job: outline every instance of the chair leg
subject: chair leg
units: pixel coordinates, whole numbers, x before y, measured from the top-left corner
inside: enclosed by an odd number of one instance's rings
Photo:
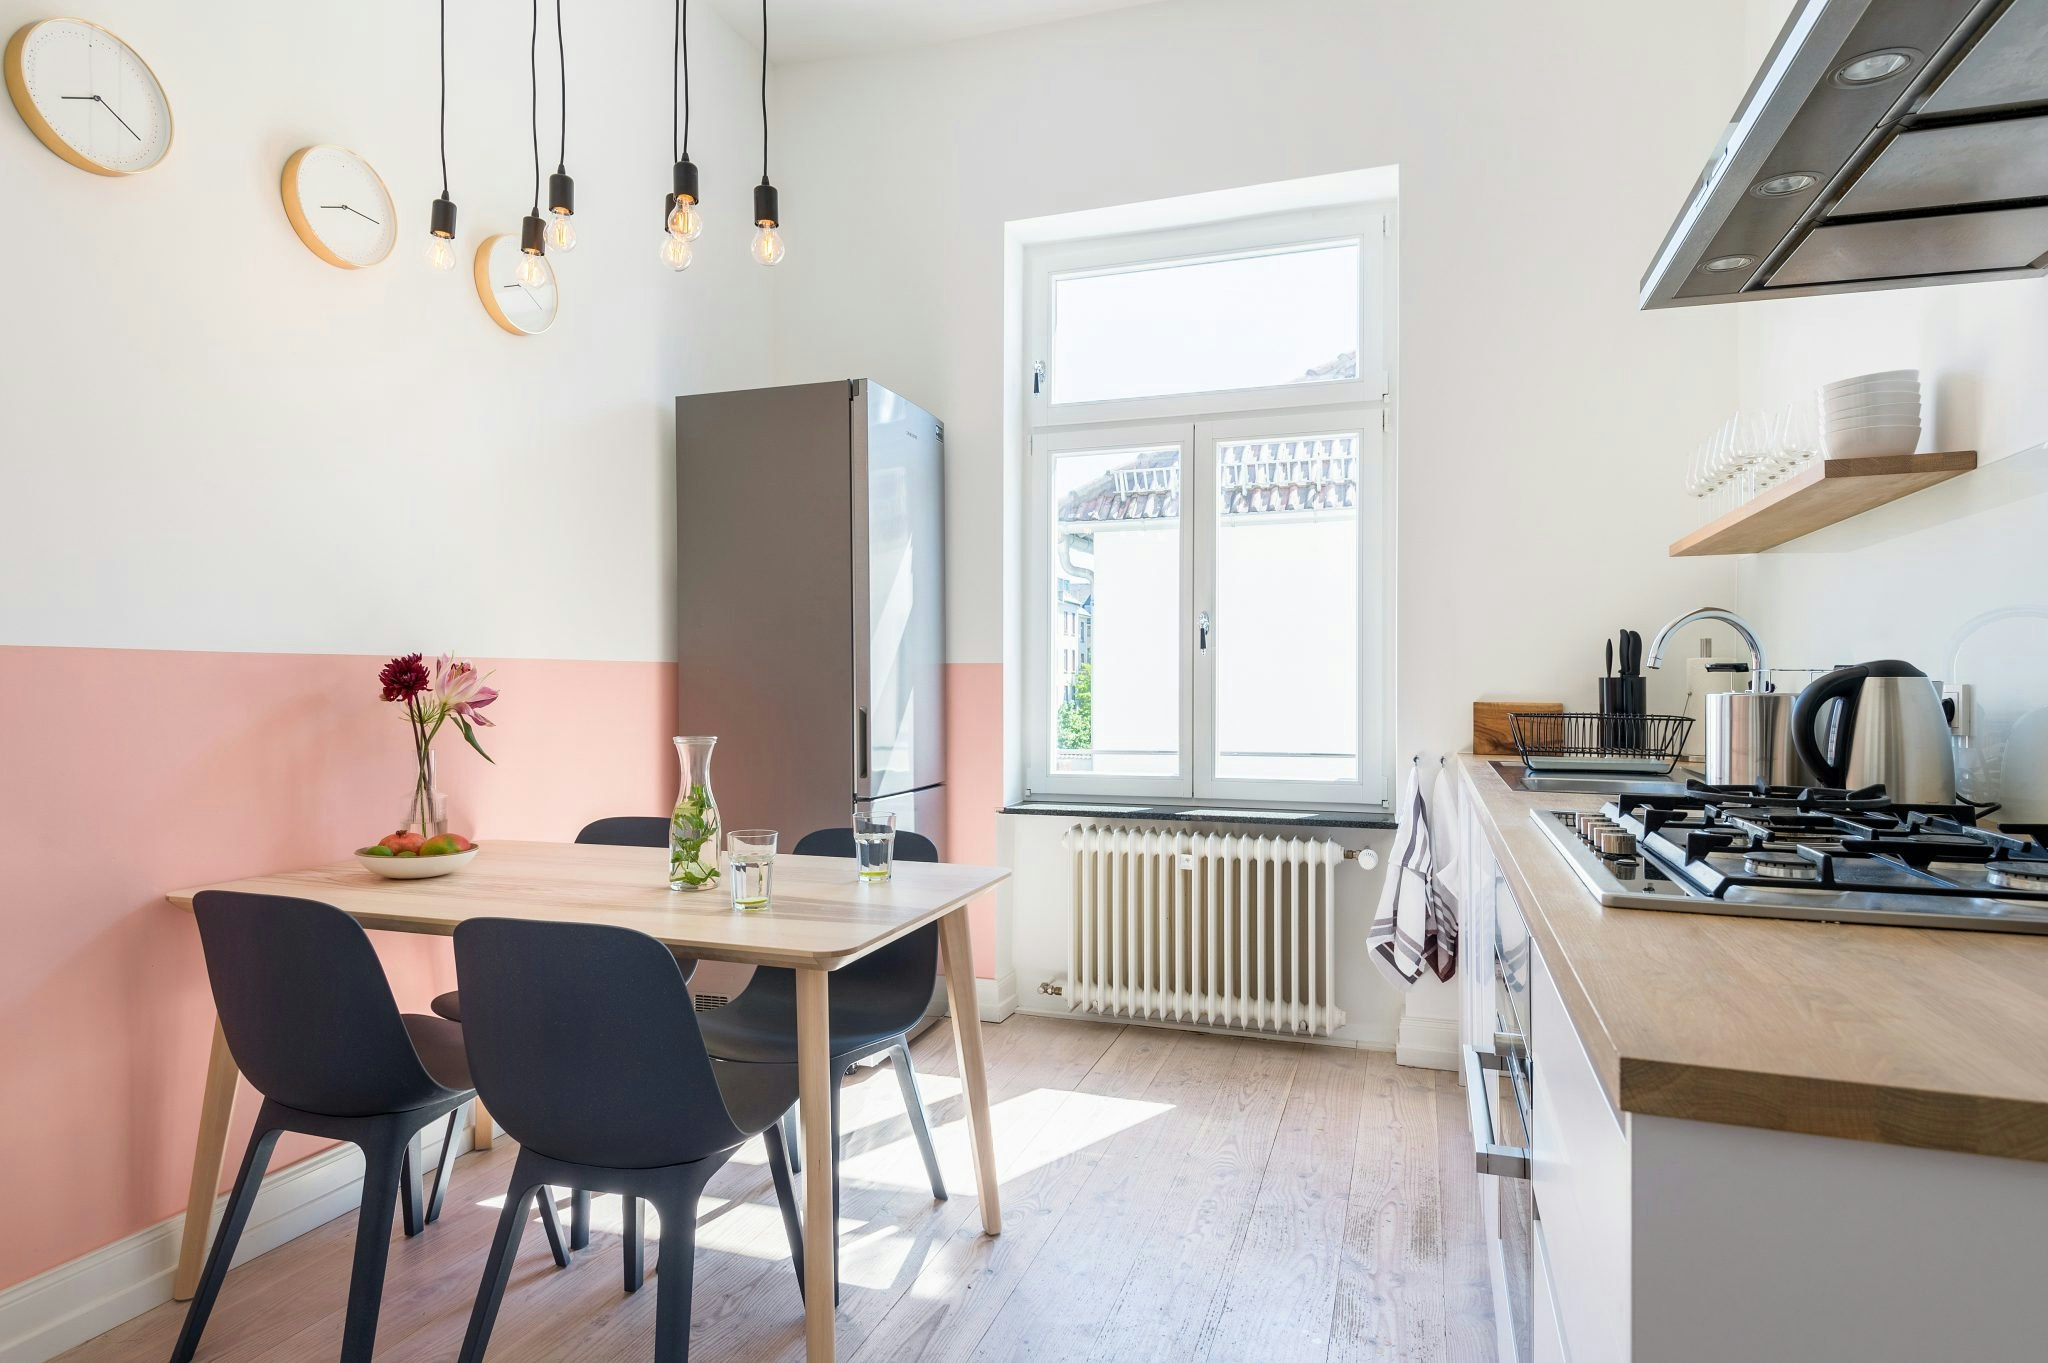
[[[173,1352],[171,1363],[190,1363],[211,1312],[257,1194],[269,1159],[281,1131],[260,1129],[252,1133],[251,1140]]]
[[[525,1225],[527,1202],[537,1196],[545,1209],[552,1206],[548,1189],[528,1179],[523,1160],[516,1162],[511,1183],[484,1270],[459,1357],[459,1363],[482,1363]],[[553,1220],[543,1211],[544,1225],[553,1225]]]
[[[448,1122],[445,1128],[433,1190],[427,1206],[424,1219],[429,1225],[438,1220],[441,1214],[456,1152],[456,1136],[461,1109],[459,1108],[449,1114]]]
[[[342,1363],[370,1363],[379,1318],[396,1197],[401,1193],[401,1184],[408,1184],[415,1199],[418,1191],[417,1181],[401,1178],[410,1140],[393,1130],[387,1137],[365,1144],[366,1164],[340,1358]]]
[[[422,1233],[425,1222],[423,1207],[422,1188],[425,1178],[423,1128],[412,1133],[404,1143],[398,1187],[404,1232],[409,1239]]]
[[[588,1247],[591,1223],[591,1192],[579,1189],[572,1192],[569,1248],[573,1250],[581,1250]]]
[[[572,1262],[551,1190],[543,1184],[537,1196],[539,1214],[552,1256],[559,1268],[568,1268]]]
[[[800,1174],[802,1170],[800,1152],[801,1143],[797,1127],[797,1108],[794,1104],[785,1111],[780,1120],[781,1139],[788,1153],[788,1164],[791,1172]]]
[[[682,1195],[656,1201],[660,1222],[655,1341],[655,1363],[687,1363],[694,1273],[694,1249],[698,1188]]]
[[[622,1230],[624,1258],[624,1290],[628,1293],[638,1292],[644,1281],[644,1230],[641,1202],[637,1196],[629,1193],[622,1196],[623,1212]]]
[[[925,1165],[934,1199],[942,1202],[948,1199],[907,1043],[900,1039],[890,1053],[910,1123]]]
[[[767,1128],[763,1134],[766,1145],[771,1175],[787,1238],[801,1298],[804,1287],[803,1249],[800,1217],[790,1169],[789,1151],[780,1123]]]

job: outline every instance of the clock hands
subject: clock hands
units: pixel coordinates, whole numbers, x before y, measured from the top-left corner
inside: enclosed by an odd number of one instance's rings
[[[59,97],[66,100],[90,101],[97,104],[113,117],[136,141],[141,141],[140,135],[100,96],[96,94],[88,95],[67,95]]]
[[[350,212],[375,225],[381,225],[378,220],[344,203],[345,204],[323,204],[319,206],[324,209],[336,209]]]

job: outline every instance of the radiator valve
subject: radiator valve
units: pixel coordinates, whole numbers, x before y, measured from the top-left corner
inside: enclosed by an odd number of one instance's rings
[[[1062,982],[1050,979],[1040,983],[1037,990],[1041,995],[1054,996],[1063,996],[1064,991]]]

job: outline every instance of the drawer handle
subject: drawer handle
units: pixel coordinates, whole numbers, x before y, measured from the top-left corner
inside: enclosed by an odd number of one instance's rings
[[[1505,1063],[1500,1056],[1482,1053],[1469,1045],[1462,1047],[1469,1116],[1477,1172],[1509,1178],[1526,1179],[1530,1177],[1530,1154],[1527,1148],[1506,1146],[1496,1143],[1487,1091],[1487,1072],[1503,1070]]]

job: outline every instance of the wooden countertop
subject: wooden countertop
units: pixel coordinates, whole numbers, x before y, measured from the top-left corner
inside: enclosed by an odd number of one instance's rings
[[[1484,757],[1459,757],[1467,793],[1611,1102],[1624,1111],[2048,1163],[2048,938],[1980,932],[1762,921],[1601,907],[1528,817],[1532,808],[1594,808],[1601,797],[1522,793],[1508,787]]]

